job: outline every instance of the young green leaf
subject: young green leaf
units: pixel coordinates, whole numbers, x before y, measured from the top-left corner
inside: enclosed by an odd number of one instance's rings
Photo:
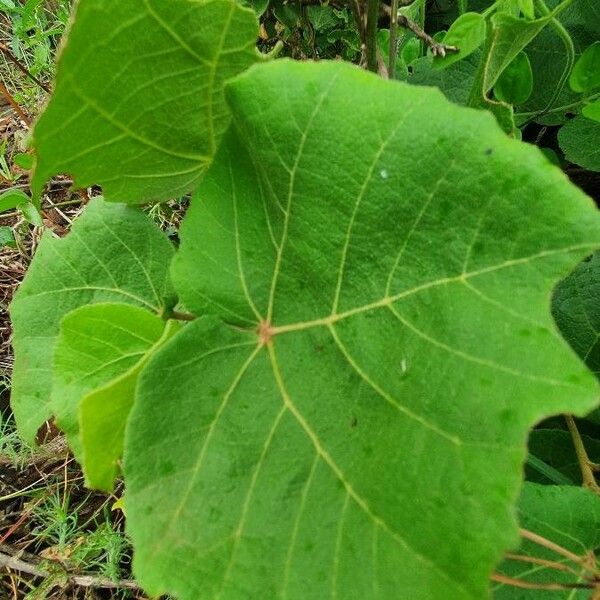
[[[31,202],[25,202],[19,205],[18,207],[26,221],[33,225],[37,227],[43,227],[43,222],[42,217],[37,207]]]
[[[556,280],[600,243],[600,219],[593,204],[535,149],[507,138],[488,113],[453,106],[438,91],[384,80],[347,64],[274,62],[251,70],[228,87],[235,124],[187,213],[173,274],[184,304],[197,315],[206,310],[216,316],[191,323],[154,355],[142,373],[126,436],[125,467],[129,532],[135,541],[135,574],[151,594],[173,593],[181,600],[200,598],[356,598],[473,599],[487,596],[489,575],[505,549],[517,540],[511,506],[520,484],[527,429],[545,415],[559,411],[586,412],[597,404],[599,384],[557,334],[548,308]],[[347,102],[360,89],[361,103]],[[164,398],[177,398],[165,411]]]
[[[18,153],[13,156],[13,160],[14,164],[25,170],[29,170],[33,168],[34,164],[34,158],[32,154],[26,153]]]
[[[13,231],[11,227],[7,226],[0,226],[0,249],[6,246],[7,247],[16,248],[16,244]]]
[[[591,103],[584,106],[582,110],[582,114],[587,118],[596,122],[600,122],[600,100]]]
[[[534,0],[518,0],[518,5],[521,12],[527,19],[533,20],[535,17]]]
[[[533,85],[533,75],[528,56],[525,52],[520,52],[506,68],[499,77],[494,88],[494,95],[501,101],[510,104],[521,104],[527,100],[532,93]]]
[[[585,93],[600,87],[600,40],[587,47],[586,49],[576,62],[570,76],[569,83],[572,90],[576,92]]]
[[[33,440],[40,425],[51,416],[52,357],[61,319],[67,314],[80,306],[101,302],[121,302],[143,307],[158,314],[173,303],[173,293],[168,273],[169,267],[174,251],[170,242],[145,215],[136,209],[117,204],[110,204],[98,199],[92,201],[65,239],[55,239],[49,231],[44,234],[25,278],[17,292],[11,305],[15,362],[12,384],[11,404],[21,433],[26,440]]]
[[[167,325],[160,317],[144,308],[131,305],[100,303],[81,307],[70,312],[62,320],[54,354],[52,394],[52,411],[60,428],[66,433],[70,448],[83,466],[87,484],[98,489],[110,490],[117,471],[117,463],[122,454],[124,429],[133,400],[138,374],[150,355],[174,332],[174,325]]]
[[[486,59],[483,80],[483,91],[486,92],[493,88],[500,76],[519,54],[546,26],[551,20],[551,16],[543,17],[533,21],[517,18],[507,14],[502,13],[493,15],[491,19],[492,31],[488,53]]]
[[[459,52],[450,52],[444,57],[439,57],[434,60],[434,68],[444,68],[470,55],[481,46],[485,39],[486,33],[486,25],[484,16],[479,13],[471,12],[461,14],[452,24],[444,38],[443,43],[446,45],[458,47]]]
[[[258,60],[255,48],[258,26],[255,14],[234,0],[126,0],[84,0],[77,5],[76,17],[59,61],[56,88],[48,106],[35,127],[33,141],[38,158],[32,184],[38,197],[44,184],[55,173],[70,173],[79,187],[101,184],[107,200],[133,203],[172,198],[193,190],[209,163],[230,118],[223,96],[223,83]]]
[[[581,166],[588,170],[600,172],[600,122],[586,118],[585,116],[577,116],[571,120],[558,131],[558,139],[560,147],[563,151],[567,160],[573,163]]]
[[[31,202],[29,196],[19,189],[10,189],[0,193],[0,213],[3,212],[12,210],[25,203]]]
[[[600,498],[590,490],[572,486],[548,486],[525,482],[518,505],[519,520],[523,528],[574,555],[581,557],[581,562],[569,561],[561,554],[529,539],[524,539],[516,552],[523,559],[503,561],[498,570],[504,575],[534,584],[579,584],[586,581],[590,574],[584,565],[593,566],[592,557],[600,542]],[[512,585],[495,584],[493,592],[494,600],[526,600],[539,597],[531,594],[532,590],[525,590]],[[581,595],[576,595],[573,588],[566,587],[561,592],[560,588],[552,592],[545,592],[543,597],[569,600],[590,598],[590,590],[582,590]],[[564,565],[561,569],[539,560]],[[528,558],[538,562],[529,562]]]

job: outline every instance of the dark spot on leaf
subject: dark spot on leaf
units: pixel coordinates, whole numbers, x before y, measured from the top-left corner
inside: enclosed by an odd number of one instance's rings
[[[315,352],[321,352],[323,349],[323,345],[319,345],[315,346]]]
[[[358,423],[358,419],[355,417],[353,417],[350,423],[350,425],[352,428],[356,427]]]
[[[493,153],[493,149],[491,148],[489,148],[485,150],[485,155],[489,156]]]

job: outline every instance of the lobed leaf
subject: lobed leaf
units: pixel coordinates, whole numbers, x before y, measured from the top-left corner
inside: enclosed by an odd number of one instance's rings
[[[48,231],[44,234],[25,278],[15,296],[10,309],[13,328],[13,343],[15,362],[12,382],[11,403],[20,432],[29,441],[33,440],[40,425],[52,415],[51,393],[53,352],[62,318],[73,310],[81,306],[101,302],[119,302],[143,307],[157,314],[172,306],[174,299],[168,271],[174,250],[170,242],[145,215],[136,209],[117,204],[113,205],[98,199],[92,201],[83,214],[77,220],[66,238],[57,239]]]
[[[223,83],[259,60],[255,47],[258,25],[254,12],[232,0],[82,0],[78,4],[76,16],[58,64],[56,88],[48,106],[35,127],[33,140],[38,160],[31,186],[38,197],[47,179],[58,173],[70,173],[79,187],[100,184],[107,200],[134,203],[163,200],[179,196],[194,189],[211,160],[222,134],[228,126],[230,117],[223,95]]]
[[[235,121],[186,216],[172,275],[185,306],[196,314],[213,313],[185,327],[154,355],[142,373],[125,443],[128,527],[136,548],[134,572],[151,594],[172,593],[182,600],[201,598],[345,598],[478,599],[487,596],[489,575],[504,549],[516,543],[516,527],[511,507],[520,486],[527,430],[542,417],[561,410],[583,414],[597,404],[598,384],[557,333],[548,308],[554,282],[600,243],[600,223],[595,207],[537,150],[506,138],[489,114],[453,106],[435,90],[385,81],[351,66],[333,63],[301,64],[279,61],[251,70],[228,87]],[[177,398],[165,412],[163,398]]]

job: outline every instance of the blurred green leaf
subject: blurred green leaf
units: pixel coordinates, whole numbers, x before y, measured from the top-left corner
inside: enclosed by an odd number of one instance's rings
[[[16,247],[16,243],[15,241],[13,232],[11,227],[5,226],[0,226],[0,248],[7,246],[10,247]]]
[[[36,206],[31,202],[29,201],[22,204],[20,204],[18,208],[20,209],[22,213],[24,218],[31,224],[38,227],[43,227],[43,221],[40,213]]]
[[[520,104],[526,101],[532,93],[533,85],[533,74],[529,59],[526,53],[522,51],[513,60],[502,73],[498,79],[494,88],[494,93],[497,99],[512,105]]]
[[[575,64],[569,80],[570,87],[573,91],[583,93],[588,92],[600,86],[600,41],[597,41],[588,47],[579,58]]]

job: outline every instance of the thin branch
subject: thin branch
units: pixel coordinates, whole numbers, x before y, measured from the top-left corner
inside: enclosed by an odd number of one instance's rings
[[[0,42],[0,50],[10,62],[11,62],[28,78],[38,85],[44,91],[49,94],[51,93],[51,89],[45,84],[32,74],[10,50],[7,46]]]
[[[600,574],[597,569],[590,567],[585,558],[573,553],[559,545],[533,532],[520,527],[519,532],[520,536],[560,555],[581,566],[596,576]]]
[[[529,556],[510,553],[508,553],[503,557],[508,560],[523,562],[544,566],[548,568],[571,573],[577,576],[581,574],[568,565],[555,561],[548,560],[536,557]]]
[[[583,486],[591,490],[600,495],[600,487],[596,481],[594,473],[594,468],[595,466],[589,458],[582,439],[572,415],[565,415],[566,422],[571,435],[582,475]]]
[[[88,575],[73,575],[65,571],[62,575],[65,577],[70,584],[82,587],[113,589],[124,588],[138,590],[140,589],[138,584],[132,580],[113,581],[107,578]],[[8,570],[14,570],[31,575],[35,577],[46,578],[52,574],[48,571],[41,568],[37,565],[23,561],[17,555],[13,556],[0,552],[0,568],[4,568]]]
[[[367,14],[366,35],[365,44],[366,42],[367,64],[367,69],[373,72],[378,72],[377,49],[377,29],[379,14],[379,0],[367,0]]]
[[[411,31],[414,35],[428,46],[431,50],[434,56],[445,57],[448,52],[456,52],[460,50],[456,47],[443,44],[437,42],[416,23],[404,15],[398,15],[398,24],[403,27]]]
[[[22,121],[29,127],[31,124],[31,120],[28,116],[14,99],[4,84],[0,81],[0,93],[17,114]]]
[[[587,583],[567,583],[563,584],[551,583],[538,583],[530,582],[506,576],[498,573],[493,573],[490,580],[503,584],[525,589],[548,590],[591,589],[597,587],[593,584]]]
[[[0,42],[0,51],[5,55],[7,59],[15,65],[24,75],[30,79],[35,83],[42,89],[47,93],[50,94],[51,92],[50,88],[36,77],[32,74],[10,50],[7,46]]]

